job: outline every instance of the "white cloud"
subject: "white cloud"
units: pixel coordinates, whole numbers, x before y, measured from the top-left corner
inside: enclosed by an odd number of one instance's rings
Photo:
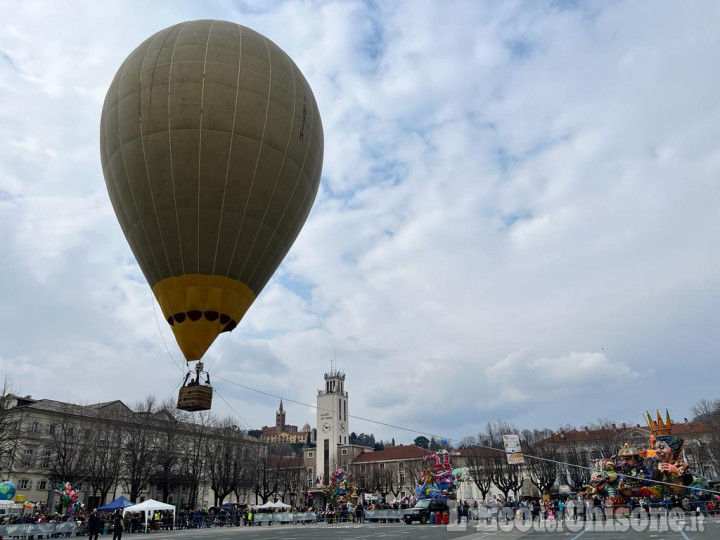
[[[218,376],[273,395],[263,395],[217,379],[218,391],[254,427],[272,422],[278,395],[311,405],[331,360],[346,371],[351,414],[459,438],[476,432],[487,420],[502,416],[524,427],[585,423],[603,416],[633,423],[647,407],[667,407],[684,417],[697,396],[717,396],[712,378],[687,377],[714,368],[720,259],[714,247],[718,234],[720,108],[717,101],[720,10],[713,3],[679,7],[672,2],[580,4],[575,10],[542,4],[303,2],[102,2],[28,2],[0,6],[0,90],[5,106],[0,117],[0,209],[3,311],[0,318],[0,367],[13,375],[26,394],[79,401],[136,400],[147,394],[170,395],[180,382],[179,353],[169,329],[153,310],[149,292],[112,215],[99,165],[98,128],[103,95],[119,63],[147,36],[175,22],[196,18],[227,18],[261,31],[293,56],[316,92],[324,124],[326,145],[323,185],[311,216],[284,264],[234,334],[222,336],[209,352],[207,363]],[[359,419],[350,428],[398,440],[415,438]],[[314,411],[291,405],[289,423],[314,422]],[[58,374],[72,376],[72,384],[58,382]],[[659,398],[642,391],[649,384]],[[230,410],[221,399],[217,411]]]

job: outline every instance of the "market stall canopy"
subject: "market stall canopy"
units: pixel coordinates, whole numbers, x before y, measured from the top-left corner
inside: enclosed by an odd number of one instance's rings
[[[123,515],[129,512],[136,512],[138,513],[143,512],[145,515],[145,524],[150,524],[151,516],[155,511],[172,511],[173,526],[175,522],[175,506],[150,499],[141,503],[127,507],[123,511]]]
[[[131,512],[149,512],[157,510],[170,510],[175,511],[175,506],[150,499],[138,504],[130,506],[124,508],[124,513]]]
[[[273,504],[272,505],[273,508],[281,508],[279,509],[291,508],[291,506],[282,502],[283,501],[278,501]]]
[[[135,504],[124,496],[122,494],[121,496],[109,503],[105,505],[98,508],[99,511],[111,511],[119,508],[121,509],[132,506]]]

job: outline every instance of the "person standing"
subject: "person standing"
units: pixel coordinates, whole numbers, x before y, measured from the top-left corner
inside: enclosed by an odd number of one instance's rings
[[[89,540],[97,540],[98,536],[102,529],[102,520],[96,509],[93,509],[88,520],[88,524]]]
[[[122,540],[122,533],[125,529],[123,517],[121,509],[117,508],[113,516],[113,540]]]

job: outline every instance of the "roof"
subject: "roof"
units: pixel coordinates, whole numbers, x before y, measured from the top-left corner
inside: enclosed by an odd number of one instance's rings
[[[399,445],[397,446],[391,446],[379,451],[365,452],[361,453],[353,460],[353,464],[362,463],[405,460],[416,459],[420,459],[434,452],[414,445]]]
[[[636,425],[616,428],[573,430],[560,431],[550,437],[545,441],[552,443],[585,442],[589,443],[600,440],[619,439],[624,437],[633,432],[641,432],[646,434],[649,439],[651,431],[648,427]],[[689,422],[674,423],[672,426],[672,434],[680,437],[697,436],[709,432],[709,427],[705,423],[693,421]]]

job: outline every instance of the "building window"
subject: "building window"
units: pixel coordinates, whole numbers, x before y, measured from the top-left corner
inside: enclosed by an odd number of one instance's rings
[[[313,456],[313,452],[308,452],[308,458],[312,458]]]
[[[380,469],[383,470],[385,469],[385,463],[380,463],[379,466]]]
[[[41,480],[40,482],[39,480],[38,488],[39,490],[43,490],[47,489],[47,483],[45,480]]]
[[[342,444],[342,436],[339,436],[339,439],[338,444]]]
[[[68,429],[67,427],[67,436],[69,437],[73,437],[74,435],[74,429],[73,427],[69,427]]]
[[[31,466],[34,464],[35,458],[35,450],[33,449],[26,449],[24,454],[23,457],[23,465],[27,466]]]
[[[32,432],[37,432],[39,427],[39,423],[37,422],[31,422],[29,431]]]
[[[347,449],[342,449],[341,452],[342,455],[347,455]]]
[[[54,435],[56,432],[56,424],[51,424],[48,428],[48,430],[49,434]]]
[[[18,488],[21,489],[30,489],[31,483],[32,482],[26,479],[20,479],[18,484]]]
[[[402,484],[400,485],[405,484],[405,473],[401,472],[399,475],[399,483]]]
[[[41,466],[47,469],[50,465],[51,457],[51,453],[49,450],[45,450],[42,455],[41,460]]]

